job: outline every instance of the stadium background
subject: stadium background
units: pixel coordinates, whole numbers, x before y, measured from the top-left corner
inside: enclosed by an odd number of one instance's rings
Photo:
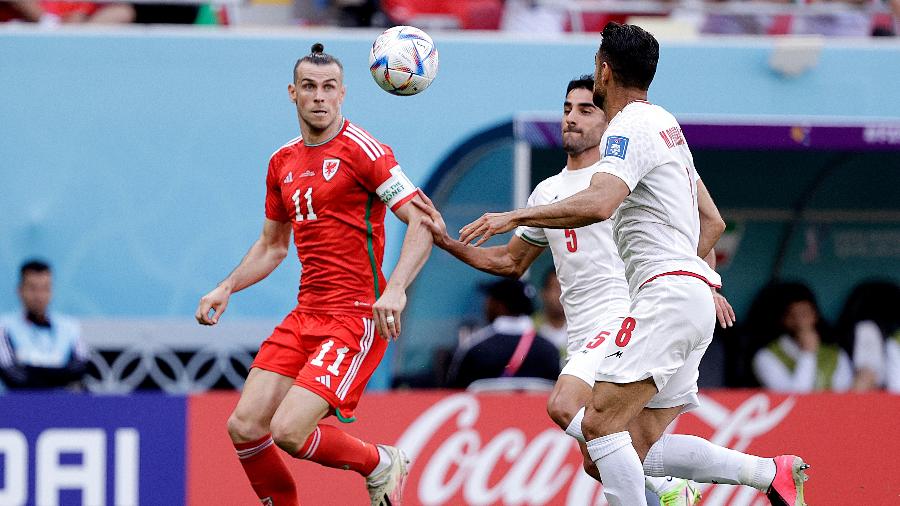
[[[0,273],[0,309],[15,307],[15,272],[23,258],[37,254],[50,260],[57,274],[54,309],[83,318],[88,342],[96,347],[152,349],[158,356],[182,346],[232,351],[254,346],[293,304],[299,264],[289,259],[268,279],[233,298],[221,329],[196,329],[191,322],[197,298],[229,271],[258,234],[262,218],[263,176],[268,155],[297,133],[296,117],[285,93],[293,62],[317,40],[344,62],[348,92],[344,114],[393,147],[410,178],[424,187],[438,188],[447,169],[459,179],[445,195],[450,223],[467,221],[485,210],[511,207],[514,139],[505,137],[466,152],[480,138],[526,113],[557,114],[567,80],[591,70],[598,39],[591,36],[522,40],[507,35],[433,33],[441,54],[439,79],[420,97],[391,97],[374,86],[367,69],[368,48],[377,31],[192,31],[170,29],[45,31],[9,26],[0,32]],[[873,127],[869,142],[885,151],[867,165],[836,170],[803,207],[821,211],[819,219],[795,222],[794,183],[816,176],[822,154],[802,150],[748,157],[724,157],[720,166],[698,166],[728,220],[743,233],[733,261],[721,271],[740,318],[774,267],[775,236],[795,223],[780,274],[808,282],[816,291],[827,315],[834,318],[851,285],[876,273],[900,281],[900,193],[900,45],[894,42],[826,41],[814,67],[795,79],[781,76],[768,65],[777,39],[663,40],[660,67],[649,97],[679,115],[694,115],[717,121],[777,122],[803,129],[815,124],[864,124]],[[126,483],[133,483],[141,504],[175,504],[189,496],[192,504],[245,504],[246,486],[237,478],[224,482],[215,501],[189,495],[199,483],[217,483],[209,455],[228,446],[223,423],[231,394],[194,394],[190,399],[144,393],[121,397],[8,395],[0,399],[5,497],[16,505],[15,456],[24,439],[28,504],[38,504],[40,468],[54,453],[41,453],[41,439],[59,429],[96,432],[61,433],[64,441],[107,441],[102,467],[104,504],[128,504]],[[373,379],[371,390],[385,390],[395,375],[413,374],[429,365],[431,348],[454,338],[455,325],[478,312],[473,286],[484,278],[436,252],[411,292],[404,338]],[[796,431],[819,436],[807,443],[812,452],[841,437],[846,426],[870,435],[889,428],[884,417],[895,419],[900,407],[896,397],[873,394],[867,397],[799,396],[778,441],[790,441]],[[822,486],[830,488],[864,458],[876,458],[882,476],[897,476],[897,437],[847,447],[846,461],[815,467]],[[896,478],[869,482],[863,502],[831,502],[823,495],[816,504],[896,504],[900,488]],[[421,393],[393,428],[360,426],[362,431],[397,438],[406,422],[443,398]],[[503,433],[502,401],[489,399],[480,404],[493,425],[478,426],[485,441]],[[833,234],[848,230],[874,245],[848,258],[838,255]],[[521,400],[539,415],[518,420],[531,438],[549,426],[533,399]],[[387,270],[396,258],[403,231],[398,220],[388,218]],[[135,449],[131,428],[138,428],[140,465],[130,469],[118,448]],[[719,400],[736,412],[754,393],[741,394]],[[750,192],[763,174],[777,179],[772,191]],[[822,248],[815,262],[805,260],[811,234]],[[175,377],[166,390],[188,394],[190,383]],[[533,160],[564,162],[560,154],[534,152]],[[392,405],[394,393],[372,399],[370,408]],[[62,504],[79,504],[78,492],[63,492]],[[778,407],[782,397],[773,396],[759,413]],[[333,496],[334,503],[318,497],[308,504],[349,504]],[[473,501],[471,496],[455,495],[448,505]],[[296,474],[315,481],[308,465]],[[756,504],[749,498],[720,504]],[[834,416],[850,405],[848,416]],[[850,483],[843,491],[861,492]]]

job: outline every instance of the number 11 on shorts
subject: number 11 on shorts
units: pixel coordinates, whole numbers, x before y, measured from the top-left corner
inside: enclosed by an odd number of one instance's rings
[[[317,356],[310,361],[310,364],[321,368],[324,364],[324,359],[333,346],[335,341],[329,340],[323,343]],[[338,376],[340,375],[339,367],[349,350],[347,347],[343,347],[336,350],[336,357],[334,361],[326,370],[333,375]]]

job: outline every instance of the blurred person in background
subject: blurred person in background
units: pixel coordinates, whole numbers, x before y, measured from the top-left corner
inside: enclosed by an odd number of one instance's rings
[[[296,20],[300,25],[319,26],[360,27],[379,26],[385,23],[380,10],[380,2],[376,0],[293,0],[293,13]]]
[[[803,393],[827,390],[842,392],[850,389],[853,383],[853,369],[848,355],[836,345],[829,342],[829,328],[821,315],[813,293],[807,286],[800,283],[782,283],[766,288],[762,291],[773,297],[766,335],[756,336],[765,340],[768,344],[757,352],[753,359],[753,369],[761,385],[766,388],[780,392]]]
[[[538,328],[538,332],[552,342],[560,351],[564,358],[568,340],[565,311],[561,301],[561,288],[555,268],[550,268],[545,272],[541,287],[540,295],[542,306],[542,310],[536,313],[534,318],[535,324]]]
[[[484,304],[484,314],[489,324],[471,334],[461,343],[455,354],[450,368],[448,385],[452,388],[465,388],[475,381],[481,379],[507,377],[541,378],[555,381],[560,372],[559,353],[555,345],[537,332],[531,319],[534,307],[529,291],[533,292],[533,288],[518,280],[504,279],[480,287],[486,296]]]
[[[18,293],[22,306],[20,310],[0,316],[0,377],[9,389],[37,389],[71,387],[79,388],[86,369],[89,353],[81,338],[81,328],[76,319],[50,311],[49,307],[52,297],[52,273],[49,264],[38,260],[28,260],[21,266]]]
[[[64,24],[90,23],[103,24],[127,24],[135,21],[135,10],[132,5],[125,3],[100,3],[76,1],[26,0],[7,2],[0,2],[0,21],[7,21],[18,20],[38,23],[49,26]]]
[[[794,15],[792,21],[792,34],[799,35],[820,35],[830,37],[866,37],[872,35],[872,15],[864,9],[873,3],[872,0],[815,0],[814,4],[818,6],[828,6],[829,12],[813,14],[801,13]]]
[[[567,14],[566,10],[554,5],[547,5],[535,0],[504,0],[500,27],[502,31],[533,34],[538,33],[562,33],[565,28]]]
[[[894,393],[900,393],[900,287],[892,282],[871,281],[856,286],[845,302],[837,327],[843,348],[850,353],[854,369],[853,391],[863,391],[885,388]]]

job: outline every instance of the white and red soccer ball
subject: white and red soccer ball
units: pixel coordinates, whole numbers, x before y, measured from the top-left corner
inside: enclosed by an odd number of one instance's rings
[[[436,76],[438,69],[438,53],[430,36],[422,30],[409,26],[396,26],[385,31],[375,39],[370,53],[369,62],[374,81],[384,90],[395,95],[413,95],[424,91],[431,83]]]

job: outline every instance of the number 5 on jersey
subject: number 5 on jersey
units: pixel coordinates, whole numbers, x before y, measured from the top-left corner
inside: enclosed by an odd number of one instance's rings
[[[578,248],[577,235],[575,229],[565,229],[565,233],[567,250],[572,253],[576,252]]]
[[[304,195],[306,201],[307,213],[305,217],[306,220],[314,220],[318,218],[313,208],[312,197],[312,188],[308,187]],[[300,198],[301,194],[301,190],[298,188],[292,196],[292,199],[295,205],[296,221],[304,221],[304,216],[301,209],[301,202]]]

